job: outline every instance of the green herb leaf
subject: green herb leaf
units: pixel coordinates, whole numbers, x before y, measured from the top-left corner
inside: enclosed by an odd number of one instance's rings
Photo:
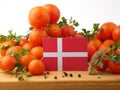
[[[73,27],[75,26],[75,27],[79,26],[79,23],[75,20],[72,19],[72,16],[69,20],[69,22],[65,17],[61,17],[61,21],[60,21],[57,23],[60,28],[63,28],[61,27],[69,25]]]
[[[19,58],[24,55],[29,53],[30,51],[31,50],[22,49],[20,52],[16,51],[17,52],[11,51],[7,52],[10,54],[8,55],[14,56],[17,60],[21,59]]]
[[[93,28],[90,30],[88,30],[84,28],[82,29],[83,33],[83,36],[89,39],[89,40],[94,38],[95,36],[99,31],[99,23],[95,23],[94,25],[93,23]]]
[[[2,45],[2,50],[6,50],[10,47],[12,46],[8,45],[4,45],[3,47]]]
[[[17,79],[21,81],[24,80],[25,78],[26,77],[31,77],[32,76],[23,65],[18,62],[17,61],[14,65],[15,67],[12,72],[13,72],[13,74],[17,77],[15,78],[19,78]]]

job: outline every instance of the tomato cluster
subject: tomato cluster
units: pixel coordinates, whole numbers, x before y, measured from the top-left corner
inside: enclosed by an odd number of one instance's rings
[[[0,68],[5,71],[9,72],[13,72],[18,74],[17,72],[21,73],[20,72],[20,71],[24,72],[24,69],[34,75],[38,75],[43,73],[45,69],[45,66],[43,62],[42,63],[43,58],[43,54],[42,39],[45,38],[64,37],[80,37],[82,36],[81,33],[76,32],[74,26],[78,26],[78,22],[77,22],[71,18],[69,24],[66,18],[62,17],[62,20],[58,22],[58,21],[60,17],[60,11],[58,7],[56,5],[52,4],[47,4],[43,6],[37,6],[32,8],[29,12],[28,17],[28,21],[31,26],[30,32],[24,37],[22,35],[21,37],[17,36],[10,31],[8,36],[1,35],[0,38]],[[21,80],[21,77],[20,78]]]
[[[33,46],[29,40],[25,39],[21,39],[18,43],[16,40],[7,40],[0,43],[0,68],[3,70],[7,71],[11,71],[15,68],[14,64],[17,62],[18,62],[26,68],[27,70],[33,74],[42,74],[45,69],[44,63],[43,63],[41,59],[43,55],[42,52],[43,52],[43,48],[40,46]],[[39,68],[37,68],[35,62],[34,65],[29,64],[34,62],[36,61],[39,61],[40,65],[41,64]],[[28,68],[32,68],[33,69],[32,72],[30,71],[32,70]],[[38,70],[41,68],[42,68],[42,70]],[[38,71],[35,70],[37,69]]]
[[[39,46],[38,45],[42,46],[42,38],[49,37],[57,37],[55,38],[60,37],[81,37],[81,35],[76,32],[74,26],[78,26],[79,25],[78,22],[77,23],[74,19],[73,21],[71,17],[70,20],[69,24],[67,21],[68,20],[63,17],[62,16],[62,21],[59,21],[58,23],[58,21],[60,17],[60,12],[59,8],[55,5],[51,4],[47,4],[43,6],[39,6],[32,8],[29,12],[29,14],[28,19],[31,26],[32,27],[33,27],[31,32],[29,36],[29,39],[31,43],[35,46]]]
[[[119,47],[120,48],[119,44],[120,36],[120,26],[115,24],[116,23],[111,22],[107,22],[103,24],[102,24],[99,29],[99,30],[92,39],[89,40],[88,46],[88,50],[89,62],[91,59],[94,67],[95,65],[96,70],[99,71],[105,71],[106,69],[109,70],[114,73],[118,73],[116,74],[120,73],[120,62],[118,62],[118,58],[115,58],[113,57],[118,57],[119,55],[115,53],[117,49],[117,52],[119,53],[120,51],[118,51]],[[99,53],[102,52],[99,56],[98,58],[98,53]],[[105,51],[103,52],[101,51]],[[114,60],[112,59],[114,58]]]

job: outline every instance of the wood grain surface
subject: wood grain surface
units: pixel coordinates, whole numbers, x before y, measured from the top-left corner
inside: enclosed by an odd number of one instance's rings
[[[29,78],[25,78],[25,80],[23,81],[19,81],[16,77],[11,74],[7,74],[2,71],[0,71],[0,90],[67,90],[65,89],[74,90],[120,90],[120,75],[116,75],[109,73],[103,73],[99,75],[89,75],[87,71],[79,71],[69,72],[67,70],[68,76],[64,76],[64,73],[62,72],[50,72],[50,74],[48,74],[46,79],[45,80],[44,75],[37,76],[33,76]],[[82,75],[80,76],[82,77],[78,77],[78,74]],[[72,77],[69,75],[72,74]],[[57,79],[54,78],[57,77]]]

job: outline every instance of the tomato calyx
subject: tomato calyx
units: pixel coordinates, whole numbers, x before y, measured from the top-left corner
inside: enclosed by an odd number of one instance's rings
[[[83,36],[87,38],[89,39],[87,40],[93,39],[97,33],[98,33],[100,29],[99,28],[99,23],[95,23],[94,25],[93,23],[93,28],[90,30],[88,30],[84,28],[82,29],[83,33]]]

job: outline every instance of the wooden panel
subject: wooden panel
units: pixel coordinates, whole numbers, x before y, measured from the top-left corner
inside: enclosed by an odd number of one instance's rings
[[[84,90],[96,90],[100,89],[105,90],[120,90],[120,75],[115,75],[108,73],[104,73],[100,75],[100,78],[98,78],[98,75],[88,75],[88,72],[80,71],[82,72],[68,72],[67,71],[68,75],[67,77],[61,77],[63,76],[63,72],[50,72],[50,74],[46,76],[49,78],[45,79],[43,75],[39,76],[35,76],[28,78],[27,78],[23,81],[18,81],[13,75],[4,73],[2,72],[0,72],[0,90],[19,90],[17,89],[22,90],[63,90],[68,89],[81,90],[79,89]],[[72,74],[73,76],[74,77],[70,77],[69,74]],[[78,74],[81,74],[81,77],[78,77]],[[54,79],[55,76],[57,76],[57,79]]]

